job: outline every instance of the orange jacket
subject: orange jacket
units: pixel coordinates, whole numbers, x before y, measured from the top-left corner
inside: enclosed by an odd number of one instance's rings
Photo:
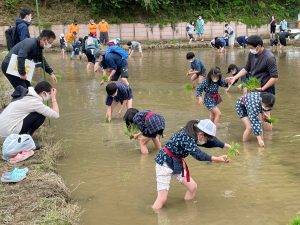
[[[69,33],[71,33],[76,32],[78,35],[79,27],[79,26],[72,23],[69,28]]]
[[[73,43],[75,39],[75,35],[74,37],[73,33],[69,33],[65,35],[65,39],[67,42],[68,43]]]
[[[100,31],[101,32],[107,32],[109,27],[108,23],[107,22],[101,23],[103,22],[99,22],[98,27],[98,28]]]
[[[96,33],[97,31],[97,25],[95,23],[91,24],[89,23],[88,25],[89,33]]]

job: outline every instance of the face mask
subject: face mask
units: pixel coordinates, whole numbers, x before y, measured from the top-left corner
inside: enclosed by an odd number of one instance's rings
[[[48,43],[48,40],[46,45],[43,46],[46,48],[51,48],[52,46],[52,45]]]
[[[27,21],[30,22],[31,22],[32,18],[33,17],[28,17]]]
[[[190,60],[189,62],[191,63],[195,60]]]
[[[45,96],[42,97],[44,102],[49,101],[51,99],[51,95],[49,93],[45,92]]]
[[[234,75],[237,73],[237,69],[236,71],[235,69],[231,71],[231,74]]]
[[[219,79],[212,79],[213,82],[218,82]]]
[[[254,54],[254,55],[258,54],[258,51],[255,49],[250,49],[250,53]]]

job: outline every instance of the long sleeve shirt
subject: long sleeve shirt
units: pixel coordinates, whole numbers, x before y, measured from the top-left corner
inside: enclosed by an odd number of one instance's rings
[[[189,155],[200,161],[211,161],[211,157],[210,155],[206,153],[201,151],[197,145],[197,140],[191,137],[186,133],[185,129],[181,129],[181,130],[174,134],[165,145],[166,148],[178,157],[183,158],[187,157]],[[180,174],[183,168],[179,160],[175,158],[171,157],[170,157],[162,148],[156,156],[155,160],[159,165],[163,165],[163,163],[167,163],[168,166],[172,169],[174,174]]]
[[[44,67],[46,72],[50,75],[53,71],[43,56],[42,51],[43,53],[43,49],[40,45],[40,39],[38,38],[28,38],[20,42],[12,48],[5,58],[3,62],[7,64],[8,65],[11,58],[11,55],[14,54],[18,56],[17,58],[18,62],[18,71],[20,75],[26,75],[25,64],[25,59],[32,60],[36,63],[41,63],[41,65],[42,69]]]

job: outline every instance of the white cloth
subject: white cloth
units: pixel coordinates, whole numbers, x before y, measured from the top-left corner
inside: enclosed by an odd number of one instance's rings
[[[10,103],[3,111],[0,115],[0,136],[6,137],[13,133],[19,134],[22,128],[24,118],[32,112],[36,112],[41,114],[49,118],[59,118],[59,113],[56,112],[49,107],[44,104],[41,96],[36,93],[33,87],[28,87],[28,94],[21,99]]]

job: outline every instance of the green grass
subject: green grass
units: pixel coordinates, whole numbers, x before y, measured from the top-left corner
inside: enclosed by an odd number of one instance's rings
[[[295,218],[290,221],[288,225],[300,225],[300,216],[296,216]]]
[[[190,83],[185,83],[183,87],[184,87],[185,90],[192,90],[193,89],[193,85]]]
[[[127,128],[127,125],[124,129],[124,134],[126,135],[131,139],[132,139],[134,135],[140,132],[140,131],[137,125],[133,124],[129,125]]]
[[[243,83],[243,87],[247,88],[248,91],[254,91],[258,88],[260,87],[260,82],[257,78],[253,77],[250,77],[247,81]]]
[[[238,148],[241,146],[237,143],[231,143],[231,147],[229,150],[228,148],[227,157],[228,160],[231,159],[235,156],[239,154]]]

